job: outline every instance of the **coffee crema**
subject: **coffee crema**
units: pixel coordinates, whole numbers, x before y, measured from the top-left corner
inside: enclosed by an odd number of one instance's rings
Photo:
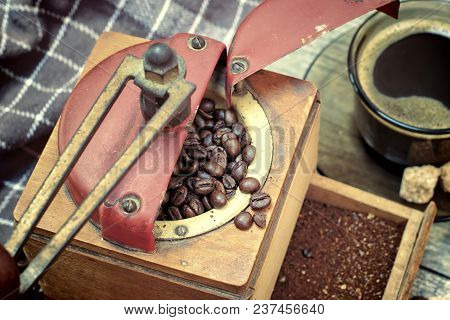
[[[403,21],[394,27],[386,29],[375,36],[360,47],[357,71],[360,83],[367,96],[379,110],[391,118],[402,123],[415,127],[425,129],[445,129],[450,128],[450,92],[448,85],[450,74],[450,40],[449,35],[450,25],[439,21],[423,21],[411,19]]]

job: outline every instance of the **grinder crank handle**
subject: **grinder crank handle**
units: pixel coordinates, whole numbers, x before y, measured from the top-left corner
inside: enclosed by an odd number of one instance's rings
[[[319,0],[266,0],[247,15],[238,28],[228,51],[227,62],[226,94],[229,105],[231,101],[231,92],[234,85],[289,53],[309,43],[315,39],[347,22],[375,9],[397,18],[400,4],[398,0],[335,0],[329,1]]]
[[[183,110],[190,106],[190,98],[195,89],[195,85],[185,80],[183,75],[178,76],[166,84],[156,84],[147,77],[147,64],[150,59],[141,59],[128,55],[124,59],[87,115],[53,168],[22,216],[4,248],[0,248],[0,299],[17,292],[23,295],[45,271],[86,222],[93,212],[144,152],[161,131],[174,120],[184,114]],[[27,239],[64,181],[67,175],[127,82],[133,78],[135,82],[141,88],[144,94],[155,91],[166,99],[147,122],[143,128],[115,163],[106,173],[78,208],[74,210],[56,234],[49,241],[20,275],[20,281],[18,281],[18,272],[13,258]],[[170,47],[156,44],[150,47],[148,52],[159,45],[158,50],[153,50],[155,59],[165,60],[169,55],[164,51]]]

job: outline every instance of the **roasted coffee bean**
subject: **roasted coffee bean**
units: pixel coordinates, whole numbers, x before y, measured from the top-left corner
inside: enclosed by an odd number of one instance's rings
[[[241,180],[246,176],[247,172],[247,165],[244,161],[240,161],[235,164],[232,169],[231,175],[236,181],[240,181]]]
[[[306,248],[302,250],[302,255],[306,258],[312,258],[313,256],[312,250],[310,248]]]
[[[212,119],[207,119],[205,122],[205,124],[204,129],[209,130],[213,130],[215,123]]]
[[[225,116],[225,110],[223,109],[218,109],[214,110],[213,114],[214,118],[216,121],[220,120],[224,120]]]
[[[253,223],[253,219],[251,214],[248,212],[245,211],[240,213],[235,217],[234,222],[235,226],[239,229],[244,231],[250,229]]]
[[[236,190],[234,189],[226,189],[226,195],[227,199],[231,199],[236,193]]]
[[[194,192],[199,195],[206,195],[213,191],[214,189],[214,184],[211,178],[204,178],[206,179],[201,179],[197,181],[195,181],[193,185],[194,189]]]
[[[192,199],[189,199],[188,203],[187,203],[189,207],[193,210],[196,215],[199,215],[204,213],[204,207],[202,203],[198,198],[194,197],[190,198]]]
[[[214,132],[222,128],[226,127],[224,120],[219,120],[214,124],[213,128],[213,132]]]
[[[201,170],[200,169],[197,173],[197,177],[201,178],[202,179],[207,179],[211,178],[211,175],[205,171]]]
[[[221,147],[216,147],[211,151],[210,160],[217,163],[218,164],[224,168],[228,167],[227,166],[227,155],[225,150]]]
[[[215,190],[209,195],[210,204],[215,208],[221,208],[225,206],[227,202],[227,198],[225,194],[219,191]]]
[[[226,132],[228,133],[223,134],[221,138],[221,143],[223,144],[228,140],[233,139],[237,139],[237,137],[234,133],[230,132]]]
[[[200,139],[202,139],[208,135],[212,134],[213,133],[209,130],[203,129],[205,130],[201,130],[199,134]]]
[[[224,194],[226,194],[226,191],[224,186],[219,180],[215,179],[213,181],[215,190],[222,192]]]
[[[194,185],[196,181],[200,180],[200,178],[198,177],[188,177],[186,180],[185,184],[188,189],[188,190],[193,191],[194,191]]]
[[[186,203],[190,201],[191,199],[196,198],[194,199],[199,199],[199,195],[198,195],[193,192],[190,192],[189,190],[188,195],[186,201]],[[195,178],[197,178],[196,176]]]
[[[210,145],[212,146],[206,147],[208,154],[208,159],[210,159],[210,161],[214,150],[217,148],[219,148],[219,146],[214,145]],[[223,149],[222,147],[222,149],[225,154],[225,151]]]
[[[187,139],[193,139],[200,140],[200,138],[198,134],[196,133],[198,132],[193,132],[195,133],[189,133],[187,137]]]
[[[221,139],[224,134],[232,132],[231,131],[231,129],[227,127],[225,127],[218,129],[213,135],[213,140],[216,145],[219,145],[221,143]]]
[[[180,163],[185,163],[190,161],[191,159],[187,152],[188,151],[184,148],[183,148],[180,154],[178,161]]]
[[[195,148],[189,149],[188,152],[189,155],[192,159],[197,160],[202,160],[206,158],[207,156],[207,151],[205,147],[200,145]]]
[[[167,190],[164,194],[164,195],[162,203],[164,205],[168,203],[170,199],[170,196],[168,191]]]
[[[199,108],[203,111],[209,113],[213,112],[215,107],[215,101],[214,101],[211,99],[207,98],[203,98],[200,104]]]
[[[174,190],[171,197],[171,201],[174,206],[179,206],[184,203],[186,199],[188,194],[188,189],[184,186],[182,186]]]
[[[231,128],[233,133],[239,138],[243,133],[245,130],[244,126],[240,123],[236,122],[237,123],[233,123]]]
[[[253,219],[256,225],[261,228],[265,228],[266,224],[266,216],[265,214],[260,212],[256,212],[253,216]]]
[[[187,219],[190,218],[195,217],[196,215],[193,209],[191,208],[186,204],[184,204],[182,208],[182,213],[183,217]]]
[[[239,186],[240,190],[244,193],[250,194],[254,193],[260,189],[260,182],[256,179],[252,177],[248,177],[244,178],[240,181]]]
[[[236,182],[230,175],[226,174],[222,177],[222,182],[225,188],[228,189],[235,189],[237,185]]]
[[[213,145],[213,134],[211,134],[206,136],[201,139],[201,142],[203,146],[208,147]]]
[[[205,126],[205,120],[201,115],[197,114],[195,118],[195,124],[197,128],[198,130],[199,128],[199,130],[204,128]]]
[[[200,145],[200,140],[195,138],[187,138],[184,143],[184,148],[187,149],[194,148]]]
[[[224,174],[225,168],[213,161],[209,161],[205,163],[204,168],[211,176],[216,177],[222,176]]]
[[[199,165],[198,161],[194,160],[191,160],[186,163],[182,164],[180,164],[181,171],[186,175],[190,175],[198,171],[199,167]]]
[[[177,177],[172,176],[174,177],[171,177],[168,187],[169,190],[172,190],[182,186],[185,179],[185,177],[175,176]]]
[[[207,120],[211,120],[213,119],[213,115],[210,113],[204,112],[203,110],[199,109],[197,113],[197,115],[200,115],[205,121],[206,122]]]
[[[227,126],[230,126],[238,121],[237,116],[234,110],[228,109],[225,111],[224,120]]]
[[[261,209],[265,208],[270,205],[271,201],[271,196],[266,193],[263,192],[253,193],[250,199],[250,205],[252,209]]]
[[[225,150],[229,156],[233,158],[239,155],[240,153],[241,148],[240,143],[238,139],[230,139],[228,140],[227,140],[222,144]]]
[[[251,138],[249,134],[245,131],[241,136],[240,139],[241,147],[244,147],[251,144]]]
[[[256,153],[256,148],[252,145],[248,145],[243,149],[242,154],[242,159],[248,164],[249,164],[254,160]]]
[[[190,133],[196,133],[196,129],[197,130],[195,126],[196,125],[190,124],[192,125],[188,125],[186,128],[187,132]]]
[[[178,161],[174,168],[172,173],[172,177],[179,177],[181,175],[181,171],[179,166],[178,163]]]
[[[231,174],[232,171],[234,166],[236,165],[236,162],[234,161],[230,162],[229,162],[226,167],[226,172],[230,174]]]
[[[211,204],[210,205],[209,197],[207,196],[203,196],[201,199],[202,203],[204,207],[204,210],[207,211],[211,210],[213,208]]]
[[[183,219],[183,217],[180,212],[180,211],[177,207],[173,206],[172,206],[168,208],[168,213],[171,219],[174,220],[179,220]]]
[[[217,208],[225,206],[228,200],[235,195],[239,182],[241,182],[241,190],[251,192],[256,188],[251,180],[244,179],[247,173],[247,160],[250,164],[254,159],[255,147],[245,148],[252,143],[250,137],[243,125],[238,122],[238,116],[234,109],[229,110],[215,109],[215,101],[205,98],[201,102],[196,116],[192,124],[187,129],[188,135],[172,175],[167,192],[163,201],[158,219],[165,219],[174,220],[193,217],[215,207]],[[171,215],[168,208],[172,208]]]

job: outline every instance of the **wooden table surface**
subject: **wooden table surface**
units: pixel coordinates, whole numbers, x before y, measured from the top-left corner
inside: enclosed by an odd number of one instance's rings
[[[354,30],[334,34],[334,39],[321,46],[320,51],[316,45],[317,52],[314,60],[309,69],[304,67],[304,60],[311,60],[311,51],[300,50],[288,56],[271,66],[271,70],[307,79],[312,82],[318,87],[321,94],[322,107],[318,165],[321,173],[331,178],[412,207],[423,210],[423,206],[411,205],[400,199],[398,195],[401,179],[402,169],[381,160],[368,149],[358,132],[353,115],[356,96],[348,79],[347,68],[347,53]],[[435,297],[450,297],[450,222],[434,223],[423,261],[412,291],[412,296]],[[439,190],[434,199],[437,203],[439,210],[438,215],[450,215],[450,195]]]

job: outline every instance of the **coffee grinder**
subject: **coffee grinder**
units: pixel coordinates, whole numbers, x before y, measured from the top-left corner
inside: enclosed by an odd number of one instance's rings
[[[260,69],[340,25],[373,9],[396,15],[399,1],[343,1],[328,3],[309,0],[266,0],[245,18],[239,27],[227,55],[223,43],[200,35],[178,34],[168,39],[151,41],[116,33],[102,34],[88,59],[82,77],[73,91],[14,212],[18,224],[5,248],[14,257],[22,246],[31,263],[20,276],[20,292],[25,292],[46,270],[39,283],[49,298],[65,299],[106,298],[135,299],[266,299],[270,297],[317,160],[320,98],[314,84]],[[211,210],[192,218],[174,221],[156,221],[158,211],[191,122],[203,97],[213,98],[221,108],[234,108],[240,120],[247,128],[257,152],[254,162],[249,166],[247,175],[259,179],[263,191],[271,196],[272,204],[264,210],[268,222],[266,228],[253,227],[247,231],[238,230],[231,220],[248,206],[250,196],[238,190],[224,208]]]

